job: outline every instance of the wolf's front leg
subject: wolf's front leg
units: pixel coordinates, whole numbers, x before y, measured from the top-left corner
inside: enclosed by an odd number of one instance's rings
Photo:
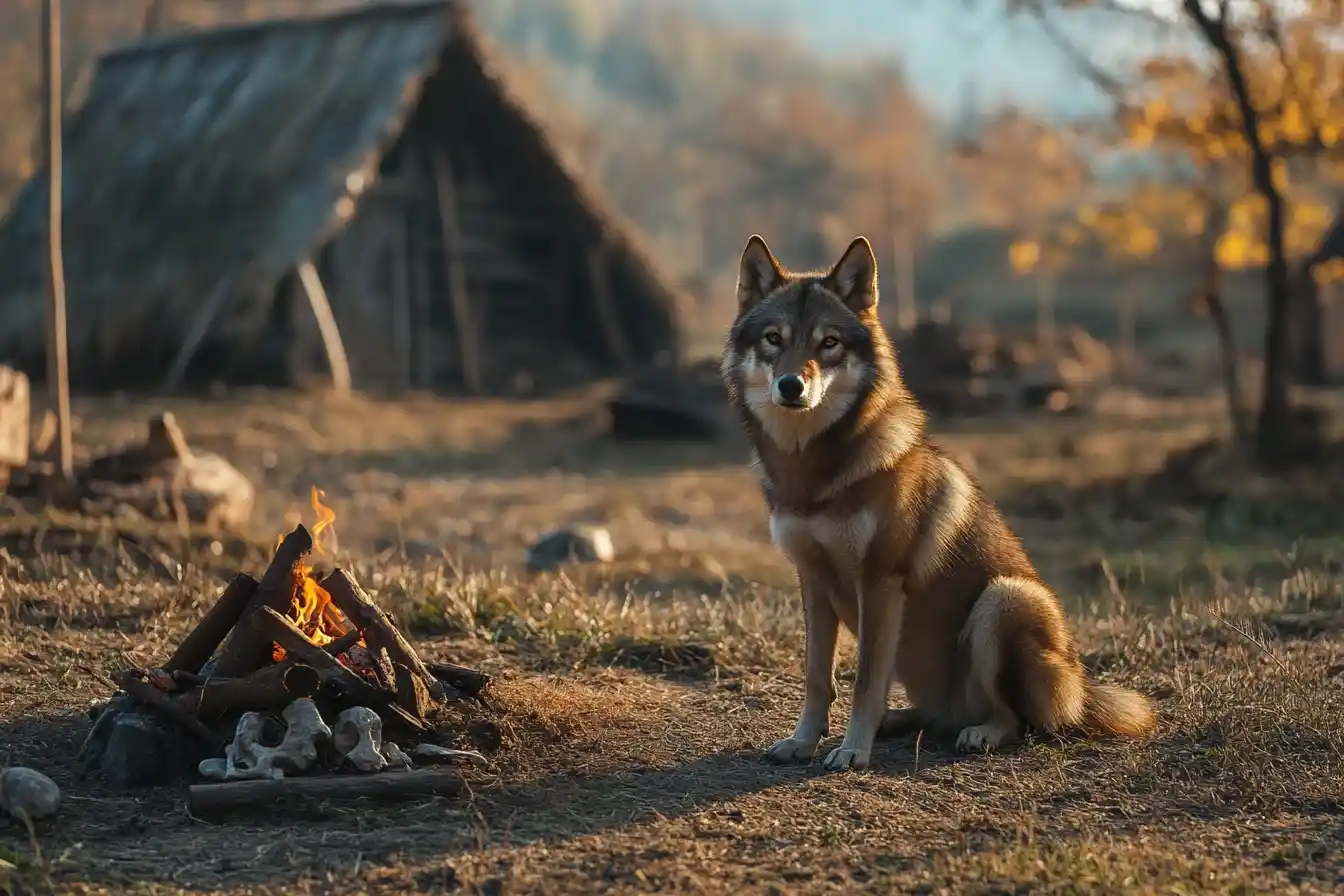
[[[888,694],[893,673],[902,620],[904,592],[898,579],[865,584],[858,596],[859,621],[857,637],[858,651],[851,717],[841,744],[830,752],[823,765],[826,770],[861,769],[868,766],[874,739],[886,713]]]
[[[805,613],[806,656],[805,661],[805,694],[802,709],[793,735],[775,742],[766,752],[767,758],[779,762],[790,762],[812,758],[821,739],[828,731],[830,703],[835,699],[833,668],[839,620],[827,592],[817,584],[801,581]]]

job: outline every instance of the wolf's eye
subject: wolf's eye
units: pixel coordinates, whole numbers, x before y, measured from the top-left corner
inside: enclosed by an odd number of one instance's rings
[[[839,341],[837,337],[833,336],[827,336],[821,341],[820,345],[823,350],[831,350],[835,348],[839,345]]]
[[[782,336],[777,332],[772,331],[765,334],[764,338],[767,343],[773,346],[778,346],[782,344]]]

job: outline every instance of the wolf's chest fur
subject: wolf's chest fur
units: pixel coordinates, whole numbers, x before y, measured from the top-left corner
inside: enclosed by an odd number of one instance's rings
[[[823,512],[805,516],[776,512],[770,516],[771,541],[797,566],[802,566],[819,555],[825,559],[836,575],[851,587],[859,580],[878,529],[878,516],[870,510],[862,509],[856,512],[837,515]]]

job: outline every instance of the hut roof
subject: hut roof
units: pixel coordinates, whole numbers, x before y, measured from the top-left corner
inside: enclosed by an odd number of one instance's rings
[[[257,296],[337,231],[377,176],[379,161],[395,141],[449,47],[471,56],[483,77],[469,79],[459,89],[494,92],[491,103],[512,113],[512,134],[530,147],[576,229],[600,233],[644,295],[665,312],[674,335],[674,295],[635,235],[552,144],[541,125],[501,81],[465,4],[457,0],[420,0],[370,5],[327,17],[271,20],[141,42],[110,52],[98,61],[85,103],[66,125],[63,181],[65,258],[71,355],[132,333],[186,328],[199,306],[220,290],[245,284]],[[47,181],[45,169],[26,184],[0,227],[0,356],[24,357],[41,344]]]

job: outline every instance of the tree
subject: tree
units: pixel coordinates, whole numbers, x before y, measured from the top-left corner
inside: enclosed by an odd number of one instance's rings
[[[1249,193],[1228,206],[1228,227],[1214,246],[1220,266],[1263,266],[1266,289],[1267,321],[1264,337],[1264,370],[1255,438],[1257,457],[1268,466],[1293,456],[1302,436],[1290,403],[1294,301],[1290,264],[1295,254],[1329,219],[1309,197],[1312,189],[1344,159],[1344,57],[1336,50],[1343,33],[1337,2],[1309,0],[1286,11],[1271,0],[1245,2],[1182,0],[1179,13],[1209,51],[1212,67],[1185,57],[1152,58],[1127,90],[1113,77],[1106,86],[1120,103],[1119,121],[1134,144],[1182,152],[1197,171],[1240,172]],[[1079,0],[1019,2],[1044,19],[1048,7],[1078,6]],[[1120,5],[1106,0],[1080,0],[1095,4]],[[1101,78],[1094,67],[1087,74]]]

